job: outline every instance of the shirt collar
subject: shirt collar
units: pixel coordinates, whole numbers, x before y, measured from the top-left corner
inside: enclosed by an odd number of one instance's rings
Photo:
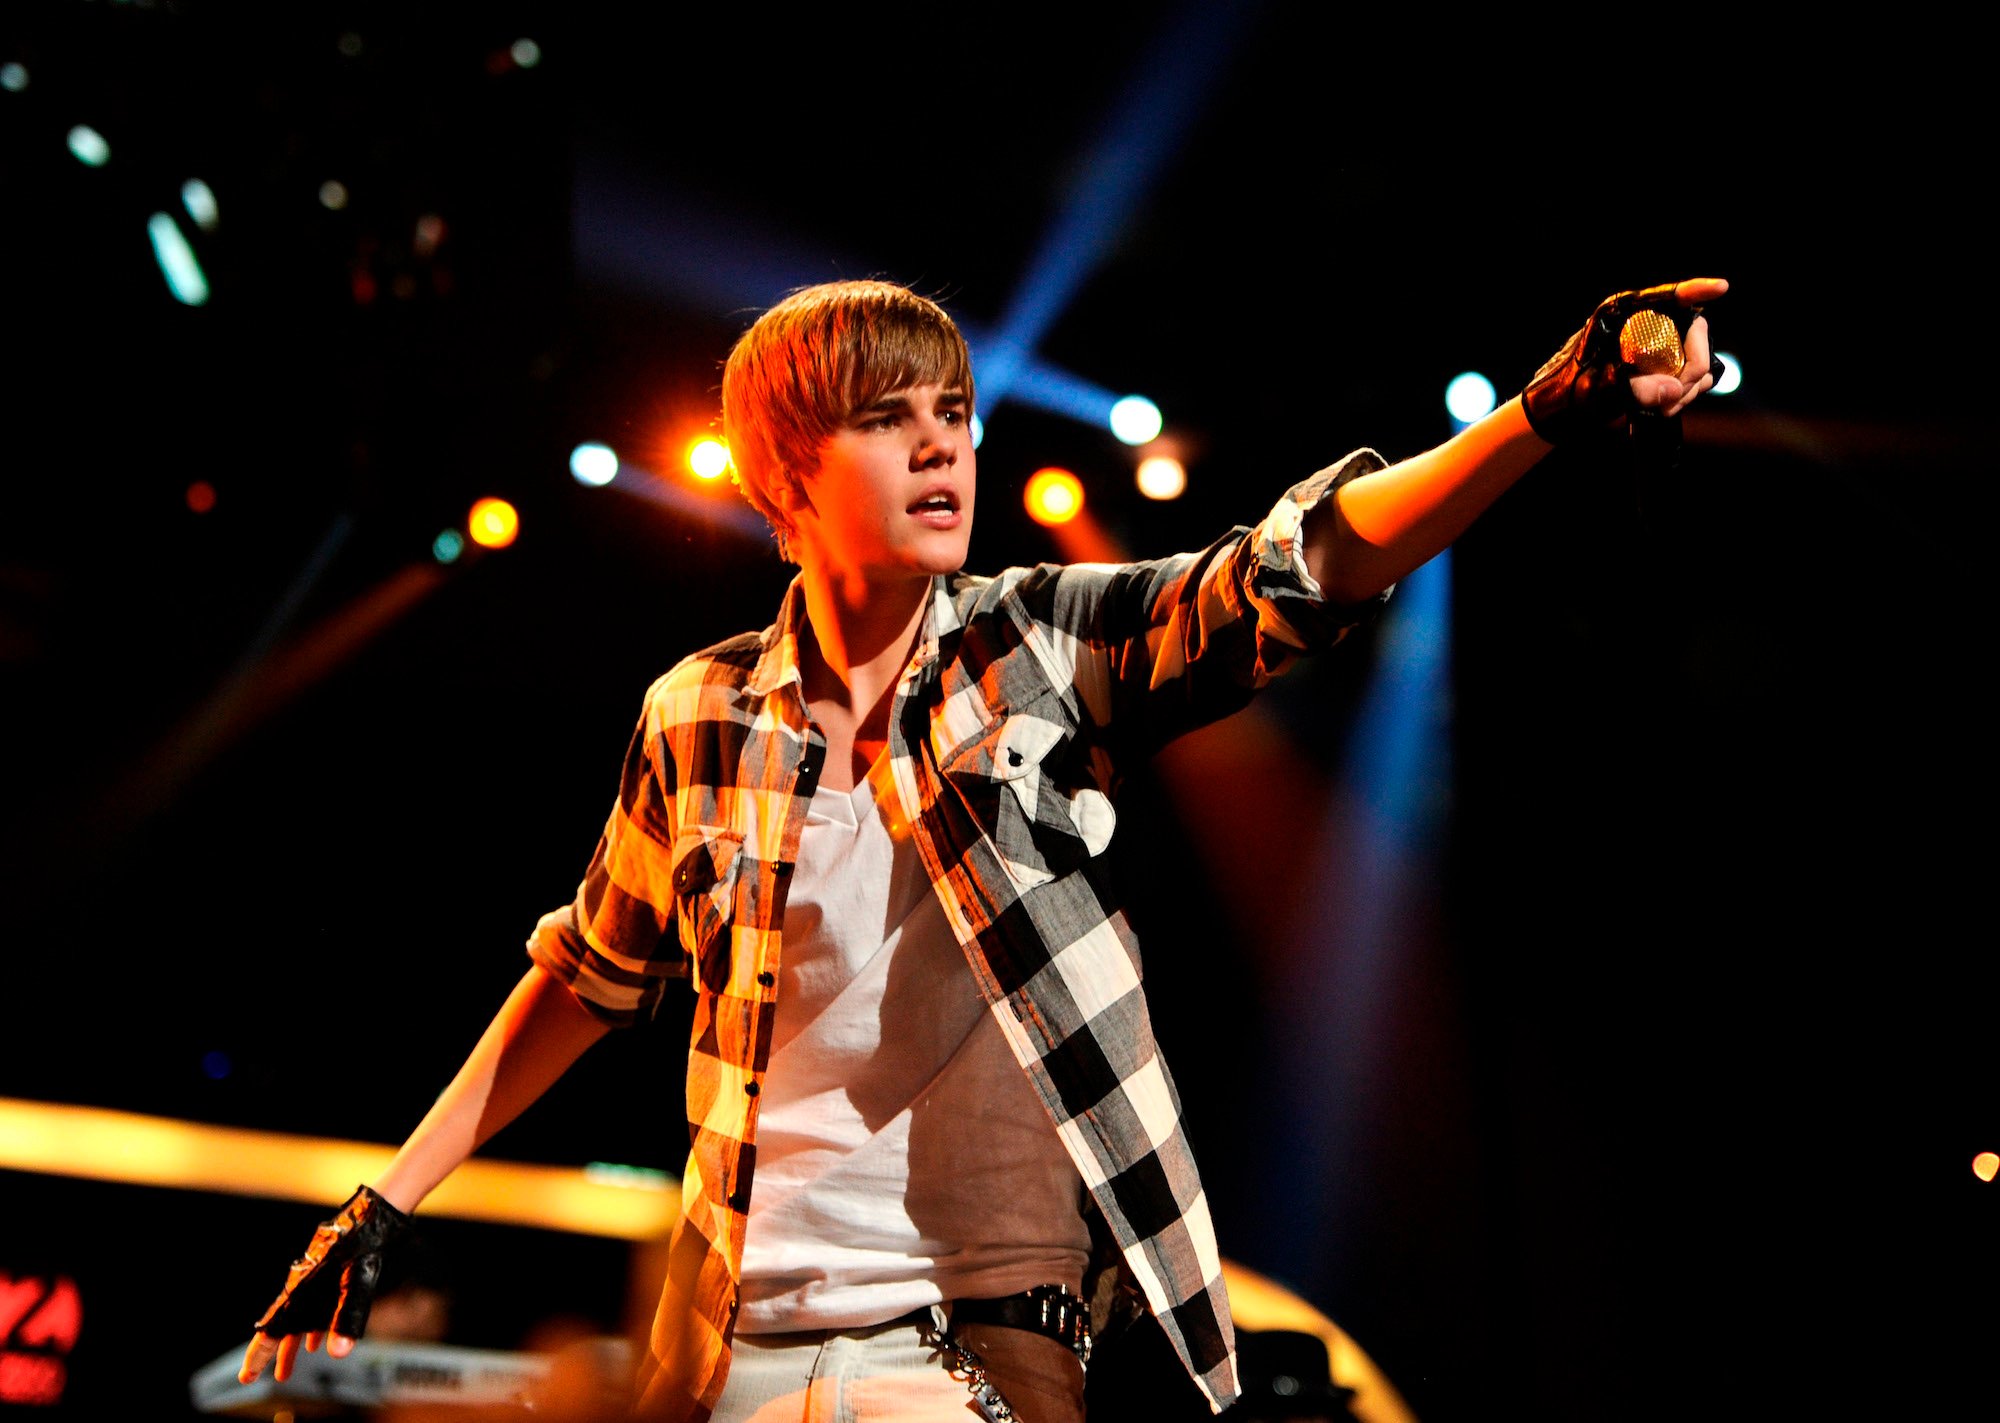
[[[799,638],[806,616],[802,573],[789,584],[777,620],[762,634],[762,652],[746,688],[753,695],[767,698],[789,682],[804,691],[799,658]],[[946,576],[933,576],[928,606],[905,677],[920,672],[936,661],[941,640],[962,627]]]

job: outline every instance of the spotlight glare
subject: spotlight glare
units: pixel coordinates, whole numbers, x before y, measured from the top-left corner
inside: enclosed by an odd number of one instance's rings
[[[1046,526],[1056,526],[1070,522],[1081,512],[1084,501],[1083,485],[1076,475],[1065,469],[1049,467],[1038,471],[1029,479],[1024,494],[1024,503],[1031,518]]]
[[[219,224],[219,209],[213,190],[200,178],[191,178],[182,184],[181,195],[183,204],[189,215],[202,231],[215,231]]]
[[[509,53],[514,63],[522,69],[530,69],[538,64],[542,56],[542,51],[537,42],[530,38],[524,37],[516,40],[510,47]]]
[[[185,502],[190,511],[197,514],[206,514],[213,510],[217,501],[217,494],[212,484],[205,480],[196,480],[187,487],[184,496]]]
[[[686,464],[692,474],[705,481],[715,480],[728,471],[731,456],[725,443],[712,437],[704,437],[692,443],[687,450]]]
[[[1456,376],[1448,383],[1445,395],[1445,404],[1452,418],[1460,424],[1469,425],[1483,418],[1496,407],[1496,391],[1490,380],[1479,372],[1465,372]]]
[[[107,140],[95,129],[87,125],[80,124],[70,128],[66,139],[69,150],[79,161],[90,167],[102,167],[109,161],[110,148]]]
[[[454,529],[446,529],[438,534],[432,544],[433,555],[439,563],[450,564],[460,557],[464,549],[464,538]]]
[[[1742,374],[1739,362],[1733,354],[1726,352],[1715,353],[1722,363],[1724,368],[1722,376],[1712,388],[1711,393],[1717,395],[1726,395],[1734,392],[1741,386]]]
[[[10,62],[0,66],[0,89],[16,93],[24,91],[29,84],[29,73],[26,67],[17,62]]]
[[[1136,446],[1146,443],[1158,437],[1163,429],[1163,417],[1157,405],[1143,396],[1132,395],[1122,398],[1113,405],[1108,419],[1111,432],[1123,443]]]
[[[160,211],[148,219],[148,232],[158,264],[175,299],[186,305],[199,306],[206,303],[210,294],[209,284],[185,237],[171,216]]]
[[[1162,501],[1176,499],[1186,490],[1186,469],[1179,460],[1166,456],[1155,456],[1143,460],[1137,468],[1136,481],[1138,489],[1147,498]]]
[[[349,193],[345,185],[337,180],[330,179],[322,183],[318,191],[318,199],[322,206],[330,210],[337,211],[345,208],[349,200]]]
[[[1991,1183],[2000,1172],[2000,1155],[1989,1150],[1978,1154],[1973,1160],[1972,1169],[1979,1179]]]
[[[619,466],[618,456],[609,446],[598,442],[585,442],[575,447],[570,456],[569,466],[575,480],[588,486],[601,487],[608,485],[615,479]]]
[[[970,419],[971,441],[973,449],[978,449],[983,441],[984,429],[983,421],[975,413]]]
[[[483,547],[494,549],[506,548],[514,542],[518,534],[519,524],[518,513],[510,503],[497,497],[487,497],[474,502],[468,518],[467,531],[472,541]]]

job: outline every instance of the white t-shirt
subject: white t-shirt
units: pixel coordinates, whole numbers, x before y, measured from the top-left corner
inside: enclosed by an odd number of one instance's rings
[[[744,1333],[865,1326],[948,1298],[1002,1296],[1054,1281],[1078,1290],[1090,1250],[1081,1182],[1035,1092],[988,1013],[909,836],[895,837],[868,781],[849,792],[819,790],[813,798],[786,904],[777,1014],[761,1099],[737,1328]]]

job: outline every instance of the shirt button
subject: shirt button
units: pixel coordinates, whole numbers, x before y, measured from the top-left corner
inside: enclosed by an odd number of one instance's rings
[[[757,975],[757,980],[760,985],[767,987],[771,986],[775,983],[774,975],[768,972],[762,972]]]
[[[745,1090],[747,1094],[752,1097],[759,1095],[761,1089],[760,1084],[755,1081],[751,1081],[745,1084]]]
[[[816,763],[810,760],[801,763],[798,775],[798,779],[801,784],[811,780],[816,773]]]
[[[789,876],[792,873],[793,867],[792,863],[788,862],[779,862],[773,866],[773,873],[781,877]]]

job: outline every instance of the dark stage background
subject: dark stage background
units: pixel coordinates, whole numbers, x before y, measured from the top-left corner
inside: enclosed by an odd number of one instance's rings
[[[1471,367],[1513,392],[1609,290],[1708,273],[1734,283],[1712,317],[1746,384],[1691,415],[1677,473],[1637,471],[1620,440],[1553,456],[1462,540],[1452,559],[1449,715],[1421,788],[1433,812],[1420,881],[1375,943],[1340,937],[1298,845],[1338,799],[1355,714],[1395,617],[1271,689],[1260,750],[1207,731],[1126,788],[1117,849],[1225,1254],[1294,1288],[1350,1331],[1426,1419],[1922,1415],[1966,1381],[1991,1324],[1997,1198],[1967,1167],[2000,1138],[1990,1087],[1986,635],[1987,251],[1949,41],[1895,30],[1744,52],[1730,38],[1601,33],[1587,63],[1523,55],[1541,21],[1414,22],[1368,40],[1318,7],[1001,7],[784,19],[747,5],[615,19],[593,7],[77,3],[9,5],[0,50],[29,80],[0,96],[8,441],[0,520],[1,802],[9,936],[0,1021],[0,1095],[389,1142],[413,1126],[516,977],[535,916],[569,897],[590,853],[645,686],[683,653],[770,617],[787,577],[771,553],[695,520],[571,480],[568,450],[593,437],[660,471],[715,412],[720,361],[753,310],[799,282],[880,273],[933,292],[978,329],[997,324],[1066,210],[1107,219],[1038,352],[1086,381],[1155,398],[1189,455],[1188,496],[1150,505],[1111,435],[1013,402],[990,412],[975,567],[1058,556],[1019,504],[1026,474],[1054,462],[1081,473],[1099,522],[1136,555],[1202,544],[1357,444],[1399,458],[1445,438],[1444,382]],[[81,1271],[95,1300],[73,1366],[83,1394],[169,1416],[192,1370],[237,1341],[320,1210],[1,1175],[0,1272]],[[490,1151],[525,1160],[680,1168],[683,1005],[602,1047]],[[472,1342],[515,1348],[552,1312],[618,1320],[616,1262],[466,1227],[451,1239]],[[195,238],[214,296],[196,309],[168,296],[145,227],[196,174],[217,193],[221,226]],[[488,493],[521,509],[516,546],[442,569],[430,539]],[[1105,150],[1106,123],[1159,72],[1138,147]],[[109,138],[112,161],[89,169],[63,147],[80,121]],[[435,255],[411,247],[424,213],[447,223]],[[498,58],[523,35],[541,47],[532,69]],[[1151,180],[1078,200],[1107,171]]]

